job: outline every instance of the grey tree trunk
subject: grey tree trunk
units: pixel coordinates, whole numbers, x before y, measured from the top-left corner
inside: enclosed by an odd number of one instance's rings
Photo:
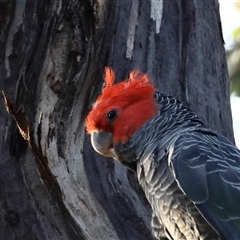
[[[134,0],[130,1],[104,0],[7,0],[0,0],[0,90],[4,91],[0,99],[0,240],[55,239],[73,240],[78,239],[151,239],[150,219],[151,210],[133,174],[111,159],[106,159],[95,153],[91,147],[89,138],[85,133],[84,121],[92,103],[101,90],[103,67],[108,66],[114,67],[118,80],[125,79],[129,71],[136,68],[148,73],[154,80],[159,89],[175,96],[185,103],[201,117],[205,124],[233,140],[232,124],[229,97],[229,86],[218,5],[217,0],[208,1],[182,0]]]

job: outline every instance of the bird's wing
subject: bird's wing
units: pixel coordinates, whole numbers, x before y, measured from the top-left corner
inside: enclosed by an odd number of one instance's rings
[[[190,200],[194,202],[201,213],[212,226],[223,236],[228,239],[240,239],[240,151],[225,138],[207,130],[183,133],[169,150],[169,163],[171,166],[175,177],[180,187]]]

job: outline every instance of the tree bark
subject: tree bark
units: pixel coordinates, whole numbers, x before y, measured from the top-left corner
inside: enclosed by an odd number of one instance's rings
[[[186,104],[202,119],[205,124],[233,140],[229,93],[229,83],[217,0],[210,1],[182,0],[134,0],[130,1],[104,0],[64,1],[44,0],[0,0],[0,88],[3,92],[0,103],[0,207],[0,227],[1,239],[49,239],[53,240],[58,239],[152,239],[150,226],[151,210],[136,180],[135,175],[113,160],[102,157],[93,151],[89,138],[85,133],[84,120],[101,89],[104,66],[111,66],[116,72],[118,81],[126,79],[129,71],[136,68],[148,73],[160,90],[173,95]]]

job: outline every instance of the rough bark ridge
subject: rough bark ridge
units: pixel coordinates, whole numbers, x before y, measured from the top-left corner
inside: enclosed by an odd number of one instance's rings
[[[162,91],[172,94],[190,106],[202,119],[210,127],[233,139],[229,95],[229,86],[217,0],[213,1],[177,0],[173,1],[163,0],[104,1],[90,0],[80,1],[0,0],[0,90],[5,92],[0,98],[0,225],[1,239],[135,239],[150,239],[150,208],[135,180],[135,176],[110,159],[106,159],[93,152],[88,136],[85,136],[84,119],[101,88],[103,67],[107,65],[112,66],[116,71],[118,80],[125,78],[131,69],[137,68],[149,74]]]

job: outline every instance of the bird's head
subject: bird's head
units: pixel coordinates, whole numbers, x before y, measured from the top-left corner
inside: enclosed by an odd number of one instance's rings
[[[105,85],[100,96],[98,97],[86,119],[86,125],[87,133],[91,135],[91,140],[93,148],[100,154],[105,156],[117,158],[114,150],[114,146],[119,143],[126,143],[131,136],[139,129],[141,128],[143,124],[156,115],[158,111],[155,97],[154,96],[155,89],[147,75],[144,74],[137,70],[131,72],[128,79],[124,81],[114,85],[115,77],[114,71],[110,68],[105,68],[105,73],[104,77],[105,81]]]

